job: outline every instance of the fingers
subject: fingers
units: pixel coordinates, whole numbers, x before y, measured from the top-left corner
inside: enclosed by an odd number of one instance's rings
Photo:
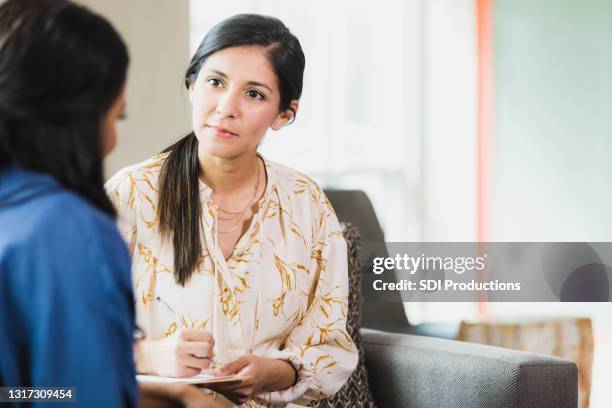
[[[185,366],[190,368],[197,369],[196,374],[199,374],[201,370],[208,368],[211,364],[209,359],[199,358],[192,355],[186,355],[181,357],[179,361],[181,365],[185,365]]]
[[[191,329],[184,329],[179,332],[175,350],[176,358],[180,366],[198,370],[197,372],[191,375],[197,374],[202,370],[210,366],[213,354],[214,340],[210,333],[198,331]]]
[[[180,366],[184,366],[199,370],[194,375],[199,373],[200,371],[209,367],[211,363],[212,351],[212,345],[207,342],[192,342],[180,341],[175,350],[176,355],[176,359]]]
[[[186,341],[207,342],[214,346],[214,338],[210,333],[196,330],[194,329],[181,329],[179,332],[179,338]]]
[[[234,392],[236,390],[247,387],[251,387],[254,383],[252,380],[252,376],[248,375],[242,381],[236,382],[229,382],[227,383],[223,382],[219,383],[205,384],[204,387],[212,389],[214,391],[225,394]]]
[[[201,368],[197,368],[191,367],[185,364],[185,362],[178,362],[173,374],[174,376],[179,377],[191,377],[197,375],[201,373]]]
[[[238,372],[239,375],[244,375],[245,378],[240,382],[236,383],[229,383],[209,384],[205,386],[224,395],[230,400],[236,404],[241,404],[247,401],[256,394],[256,387],[248,365]],[[243,360],[240,358],[233,361],[232,364],[239,364]]]
[[[177,348],[179,353],[183,355],[192,355],[198,358],[205,358],[210,359],[213,355],[213,345],[207,341],[203,342],[195,342],[192,341],[188,342],[180,342]]]
[[[222,366],[215,369],[215,375],[219,376],[224,375],[228,375],[237,373],[249,364],[249,356],[244,355]]]
[[[196,375],[200,373],[202,369],[208,368],[211,363],[210,359],[213,353],[214,339],[210,333],[203,332],[190,329],[182,329],[171,336],[143,344],[149,346],[141,349],[141,359],[145,361],[146,371],[156,375],[184,377]]]

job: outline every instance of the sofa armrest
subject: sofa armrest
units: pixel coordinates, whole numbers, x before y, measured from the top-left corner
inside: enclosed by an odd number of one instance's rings
[[[577,368],[574,361],[538,354],[451,340],[363,329],[361,329],[367,370],[374,398],[379,407],[436,408],[440,407],[483,408],[546,408],[577,408]]]

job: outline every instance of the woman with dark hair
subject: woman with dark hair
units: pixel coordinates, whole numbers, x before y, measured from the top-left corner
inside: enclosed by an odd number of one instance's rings
[[[357,363],[356,349],[346,330],[347,294],[347,252],[340,226],[328,201],[316,182],[294,170],[263,158],[256,150],[269,127],[276,132],[296,119],[301,94],[305,59],[298,39],[276,18],[250,14],[234,16],[219,23],[204,37],[187,70],[185,82],[192,105],[193,132],[151,159],[119,171],[107,184],[107,190],[118,210],[120,227],[131,248],[137,319],[145,337],[135,347],[138,371],[168,376],[191,376],[211,367],[216,375],[239,374],[247,377],[239,384],[214,387],[232,402],[256,406],[272,403],[302,403],[332,395],[344,384]]]
[[[0,8],[0,387],[69,387],[79,406],[134,406],[137,398],[132,351],[134,317],[128,252],[114,224],[115,211],[103,188],[102,157],[113,148],[116,138],[115,124],[122,114],[125,104],[123,95],[128,59],[126,47],[112,26],[104,19],[83,8],[62,0],[8,0]]]

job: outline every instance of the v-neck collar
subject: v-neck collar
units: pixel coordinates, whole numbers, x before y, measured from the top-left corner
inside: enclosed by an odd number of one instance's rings
[[[210,197],[213,191],[211,187],[199,179],[200,195],[202,206],[202,215],[208,228],[203,226],[204,243],[206,247],[223,278],[234,292],[237,285],[236,279],[230,269],[229,265],[234,257],[239,255],[250,243],[256,236],[260,236],[262,232],[263,222],[273,191],[276,187],[276,177],[273,167],[264,157],[258,154],[263,162],[266,175],[266,187],[262,196],[257,202],[258,206],[258,210],[253,216],[250,225],[234,246],[231,256],[226,260],[217,241],[217,238],[213,232],[216,221],[216,217],[217,207]],[[255,232],[254,228],[260,228]]]

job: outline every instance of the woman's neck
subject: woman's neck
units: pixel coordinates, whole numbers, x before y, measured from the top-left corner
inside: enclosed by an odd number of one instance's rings
[[[236,158],[228,159],[204,155],[199,156],[200,167],[203,180],[217,194],[230,194],[238,192],[246,188],[252,188],[256,178],[259,167],[257,155],[244,155]]]

